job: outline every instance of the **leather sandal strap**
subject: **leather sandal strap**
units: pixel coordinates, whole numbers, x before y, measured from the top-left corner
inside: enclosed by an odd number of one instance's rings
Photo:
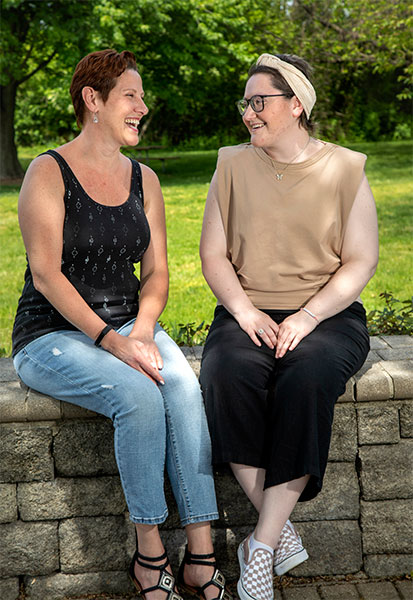
[[[192,564],[204,566],[215,566],[215,560],[213,562],[206,560],[211,558],[215,559],[215,553],[214,552],[207,554],[194,554],[190,552],[186,546],[185,555],[185,563],[189,565]]]
[[[218,589],[219,593],[218,597],[213,600],[219,600],[224,599],[229,596],[225,589],[225,579],[223,575],[220,570],[216,568],[214,573],[212,579],[199,589],[203,591],[210,586],[214,586]]]
[[[191,558],[196,559],[200,559],[198,560],[204,559],[215,558],[215,554],[214,552],[207,554],[195,554],[188,551],[190,550],[187,550],[187,555]]]
[[[157,557],[150,557],[143,555],[137,551],[135,553],[135,559],[138,564],[143,567],[149,569],[153,570],[164,571],[169,564],[170,564],[165,551],[161,556]],[[156,565],[148,564],[148,562],[157,562],[166,559],[162,564]]]
[[[205,559],[215,558],[215,553],[205,554],[193,554],[188,551],[188,547],[186,546],[184,558],[180,566],[178,577],[178,585],[182,586],[182,588],[187,588],[187,591],[198,598],[205,598],[204,590],[211,586],[215,587],[217,595],[213,600],[233,600],[225,585],[225,578],[220,570],[216,567],[216,563]],[[198,587],[193,586],[189,586],[185,583],[184,576],[184,565],[186,565],[195,564],[202,566],[210,566],[214,567],[214,572],[212,578],[202,586]]]
[[[166,600],[182,600],[181,596],[180,596],[174,591],[175,583],[175,578],[170,574],[165,571],[162,571],[158,583],[155,585],[141,590],[141,594],[146,595],[144,594],[148,593],[152,591],[161,590],[167,593]]]
[[[139,558],[149,562],[156,562],[167,558],[167,555],[166,550],[161,556],[157,557],[150,557],[143,555],[138,551],[136,551],[136,554]]]

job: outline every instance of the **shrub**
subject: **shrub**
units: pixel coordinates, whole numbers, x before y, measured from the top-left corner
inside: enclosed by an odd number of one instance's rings
[[[367,316],[367,324],[370,335],[378,335],[382,334],[393,335],[413,335],[413,297],[409,300],[401,301],[395,298],[391,292],[384,292],[379,295],[386,302],[383,308],[370,311]]]
[[[204,345],[210,326],[203,321],[198,325],[193,322],[185,324],[181,323],[171,323],[170,325],[166,325],[160,322],[161,325],[172,339],[176,342],[178,346],[187,346]]]

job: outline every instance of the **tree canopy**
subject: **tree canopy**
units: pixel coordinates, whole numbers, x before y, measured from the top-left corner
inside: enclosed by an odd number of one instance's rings
[[[55,143],[73,137],[77,131],[69,93],[70,80],[77,62],[88,52],[110,47],[118,50],[129,49],[135,53],[151,109],[142,129],[148,141],[162,140],[168,144],[182,144],[191,140],[214,147],[246,137],[233,103],[242,94],[248,68],[261,52],[292,53],[305,57],[314,67],[314,83],[319,95],[314,115],[320,124],[320,134],[333,139],[374,139],[410,136],[410,82],[412,74],[411,37],[412,13],[406,0],[89,0],[1,0],[1,117],[2,123],[0,177],[18,177],[22,171],[17,159],[16,144]]]

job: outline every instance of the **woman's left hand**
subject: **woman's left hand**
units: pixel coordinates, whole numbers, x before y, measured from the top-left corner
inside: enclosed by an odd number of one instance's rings
[[[301,340],[314,330],[317,325],[317,321],[305,312],[301,310],[291,315],[280,323],[278,333],[276,347],[275,358],[281,358],[287,353],[285,352],[294,350]]]
[[[149,334],[145,335],[139,335],[132,333],[128,336],[140,343],[140,349],[153,368],[160,371],[163,367],[163,360],[160,353],[158,348],[153,338],[153,336]]]

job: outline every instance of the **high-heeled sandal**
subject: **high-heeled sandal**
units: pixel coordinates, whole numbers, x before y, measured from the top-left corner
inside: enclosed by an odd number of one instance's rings
[[[215,586],[218,590],[218,594],[214,600],[233,600],[233,598],[225,586],[226,581],[224,576],[220,570],[216,568],[215,557],[215,553],[205,554],[194,554],[188,551],[187,545],[185,549],[185,554],[180,566],[177,579],[180,590],[185,592],[202,600],[207,600],[203,590],[210,586]],[[214,572],[212,577],[207,583],[202,586],[196,587],[185,583],[184,578],[184,567],[191,564],[214,567]],[[214,559],[213,561],[207,559]]]
[[[145,594],[157,590],[161,590],[166,592],[165,600],[184,600],[181,596],[175,592],[175,579],[173,575],[166,571],[166,569],[170,563],[165,551],[160,557],[148,557],[141,554],[136,550],[131,562],[129,569],[129,576],[139,595],[145,600]],[[160,572],[159,579],[157,585],[143,589],[142,585],[136,577],[134,570],[135,562],[146,569],[156,570]],[[148,564],[148,563],[160,561],[166,559],[161,565]]]

